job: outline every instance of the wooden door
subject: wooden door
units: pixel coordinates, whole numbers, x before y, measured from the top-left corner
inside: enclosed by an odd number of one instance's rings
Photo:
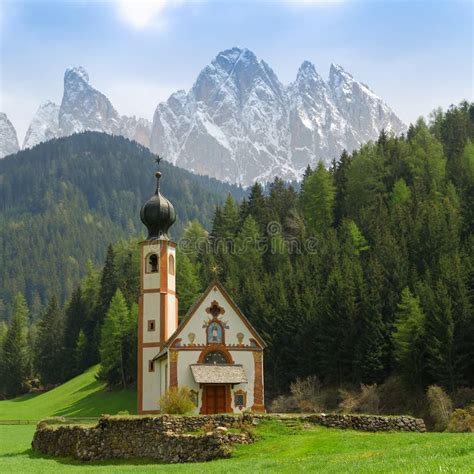
[[[227,413],[227,405],[226,400],[227,396],[227,389],[226,385],[205,385],[205,414]]]

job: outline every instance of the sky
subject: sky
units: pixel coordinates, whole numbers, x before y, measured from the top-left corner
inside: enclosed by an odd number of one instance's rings
[[[71,66],[83,66],[88,71],[91,84],[106,95],[121,114],[142,116],[151,120],[157,104],[179,89],[189,90],[200,71],[221,51],[234,46],[247,47],[270,65],[284,85],[294,80],[299,67],[304,60],[312,61],[322,78],[327,78],[331,62],[339,64],[383,98],[402,120],[409,123],[439,107],[446,108],[464,99],[474,100],[473,53],[474,2],[470,0],[457,1],[405,0],[303,0],[259,0],[234,2],[230,0],[187,1],[183,0],[136,0],[82,1],[0,0],[0,111],[6,113],[17,130],[21,144],[29,123],[40,103],[46,100],[61,102],[64,70]]]

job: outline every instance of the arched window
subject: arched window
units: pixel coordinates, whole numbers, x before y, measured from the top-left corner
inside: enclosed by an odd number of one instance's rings
[[[222,364],[227,364],[228,362],[225,356],[222,352],[218,351],[211,351],[213,352],[208,352],[205,357],[204,362],[206,364],[213,364],[217,365]]]
[[[158,258],[156,254],[151,254],[147,259],[147,273],[153,273],[158,272]]]
[[[171,275],[175,275],[175,260],[173,255],[169,255],[169,265],[168,263],[169,269],[169,274]]]
[[[210,344],[221,344],[224,342],[223,333],[223,329],[220,323],[214,321],[209,324],[209,325],[207,329],[207,342]]]

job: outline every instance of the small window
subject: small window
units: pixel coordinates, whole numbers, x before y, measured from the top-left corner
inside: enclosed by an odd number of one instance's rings
[[[155,331],[155,320],[148,320],[148,331]]]
[[[148,371],[150,372],[154,372],[155,370],[155,364],[153,360],[150,360],[149,363]]]
[[[158,258],[156,254],[153,254],[148,257],[147,266],[147,272],[150,273],[154,273],[158,272]]]
[[[206,354],[204,361],[205,364],[213,364],[217,365],[222,364],[227,364],[227,360],[223,353],[219,351],[213,351]]]
[[[173,255],[169,255],[169,274],[171,275],[175,275],[175,260]]]

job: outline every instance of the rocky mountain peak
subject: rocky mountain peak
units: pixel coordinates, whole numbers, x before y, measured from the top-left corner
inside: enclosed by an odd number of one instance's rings
[[[65,83],[71,83],[79,81],[87,83],[89,83],[89,76],[86,70],[81,66],[77,67],[73,67],[67,68],[65,72],[64,79]]]
[[[23,148],[30,148],[37,144],[59,136],[59,105],[49,100],[41,103],[33,118],[26,133],[23,144]]]
[[[189,93],[174,94],[166,102],[159,104],[155,112],[151,137],[151,150],[166,156],[173,163],[198,173],[209,174],[223,180],[249,185],[255,181],[271,180],[276,174],[286,179],[300,178],[307,164],[315,165],[320,159],[327,164],[338,158],[344,149],[353,150],[366,141],[377,138],[381,128],[391,128],[396,134],[404,130],[404,125],[383,102],[364,85],[358,82],[340,66],[332,64],[328,83],[318,74],[311,61],[304,61],[299,69],[295,82],[286,87],[281,84],[272,68],[248,49],[235,47],[220,52],[209,65],[202,70]]]
[[[19,146],[16,131],[10,120],[8,118],[6,114],[0,112],[0,158],[15,153],[19,150]]]

